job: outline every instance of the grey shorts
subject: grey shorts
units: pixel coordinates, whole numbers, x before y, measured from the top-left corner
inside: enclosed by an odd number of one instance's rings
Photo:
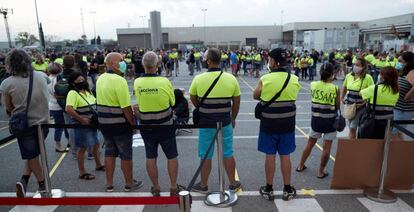
[[[365,110],[364,111],[364,107],[361,108],[356,111],[356,114],[354,118],[349,120],[348,119],[349,124],[350,125],[348,125],[350,129],[357,129],[359,124],[359,121],[362,115]]]
[[[309,135],[310,138],[318,139],[322,137],[323,134],[323,140],[333,141],[337,136],[337,132],[324,133],[316,132],[311,129]]]
[[[105,146],[105,157],[117,157],[119,156],[121,160],[132,160],[132,144],[133,140],[132,135],[133,137],[132,131],[130,132],[125,133],[118,135],[105,135],[105,133],[103,133],[104,140]]]

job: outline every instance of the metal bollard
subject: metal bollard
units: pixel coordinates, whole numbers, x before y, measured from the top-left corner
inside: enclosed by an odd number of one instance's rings
[[[191,195],[189,191],[183,191],[179,192],[179,207],[181,212],[190,212],[191,210],[191,204],[192,200]]]
[[[385,177],[386,177],[388,158],[390,145],[392,133],[391,119],[388,119],[387,124],[387,128],[385,140],[384,150],[384,154],[382,164],[380,179],[380,183],[378,188],[373,188],[365,189],[364,192],[365,196],[370,199],[377,202],[384,203],[392,203],[397,201],[396,195],[392,191],[385,189],[384,190]]]
[[[217,124],[217,132],[218,130],[217,139],[217,150],[218,156],[217,154],[218,162],[219,187],[220,191],[218,192],[213,192],[208,195],[207,196],[205,201],[204,202],[206,205],[211,206],[224,207],[228,207],[232,206],[237,203],[238,198],[235,192],[227,191],[225,191],[224,186],[224,157],[223,153],[222,132],[222,123],[220,122],[218,123]]]
[[[40,157],[43,175],[44,175],[44,180],[46,189],[46,193],[39,193],[34,196],[34,198],[61,198],[65,196],[65,192],[59,189],[52,189],[51,182],[49,174],[49,168],[48,164],[46,151],[45,147],[43,130],[40,124],[37,128],[38,138],[40,153]]]

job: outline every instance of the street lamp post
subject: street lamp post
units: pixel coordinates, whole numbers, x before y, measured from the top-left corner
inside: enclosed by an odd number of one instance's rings
[[[203,31],[205,32],[203,32],[204,36],[203,41],[204,39],[204,44],[205,46],[207,42],[206,41],[206,13],[207,9],[205,8],[201,9],[202,13],[203,12],[204,25],[203,29],[204,27]]]
[[[96,12],[95,11],[91,11],[90,14],[92,14],[93,20],[94,37],[94,41],[95,49],[97,48],[97,44],[96,33],[95,16]]]
[[[146,41],[145,26],[145,20],[146,16],[140,16],[140,18],[142,18],[143,25],[143,29],[144,43],[144,51],[146,48]]]
[[[43,50],[44,45],[42,41],[42,33],[41,26],[39,22],[38,11],[37,5],[37,1],[35,0],[34,1],[35,5],[35,9],[37,22],[37,26],[39,34],[39,40],[41,43],[41,50]]]

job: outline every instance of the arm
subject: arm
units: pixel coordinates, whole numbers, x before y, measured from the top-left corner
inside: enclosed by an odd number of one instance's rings
[[[133,111],[135,115],[135,116],[138,120],[140,118],[139,105],[137,104],[133,106]]]
[[[8,115],[11,115],[12,110],[13,112],[14,107],[12,103],[12,99],[10,95],[6,94],[3,94],[3,100],[5,105],[6,111]]]
[[[260,98],[262,87],[263,85],[261,80],[260,79],[254,91],[253,92],[253,98],[256,100],[260,100]]]
[[[414,96],[414,72],[411,71],[407,76],[407,80],[412,86],[412,87],[406,95],[405,94],[404,101],[412,101],[412,100]]]
[[[65,109],[68,114],[75,119],[80,123],[83,125],[87,125],[90,124],[90,119],[82,117],[74,110],[72,106],[68,105],[67,105]]]
[[[344,100],[347,92],[347,88],[346,87],[342,87],[341,92],[340,98],[341,102],[345,103],[344,102]]]
[[[336,107],[337,108],[335,108],[337,112],[340,108],[341,102],[341,98],[340,94],[341,92],[338,88],[336,96],[336,105],[335,103]]]
[[[131,126],[135,126],[136,124],[134,120],[132,108],[131,106],[127,106],[129,107],[122,108],[123,113],[128,122]]]
[[[190,99],[192,103],[194,106],[195,107],[199,107],[199,103],[198,96],[194,95],[190,95]]]
[[[231,113],[232,119],[232,123],[233,129],[236,125],[236,121],[235,121],[239,112],[240,104],[240,96],[233,96],[232,99],[232,104]]]

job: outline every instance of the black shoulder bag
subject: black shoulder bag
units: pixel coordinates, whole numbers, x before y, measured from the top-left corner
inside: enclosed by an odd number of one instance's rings
[[[28,118],[28,112],[30,105],[32,95],[33,85],[33,71],[31,71],[29,77],[29,85],[27,99],[26,110],[23,112],[18,113],[12,115],[9,121],[9,130],[11,134],[17,137],[23,136],[29,127]]]
[[[365,111],[361,117],[359,122],[358,133],[358,138],[369,138],[367,139],[378,137],[375,135],[379,132],[376,132],[376,122],[375,117],[376,105],[377,99],[378,85],[375,85],[374,96],[373,104],[373,108],[371,110],[370,104],[368,101],[368,106]]]
[[[333,126],[338,132],[342,132],[345,128],[346,127],[346,123],[345,119],[342,115],[341,111],[340,104],[338,105],[336,102],[336,98],[335,100],[335,107],[337,110],[337,117],[335,119]],[[338,95],[338,88],[336,88],[336,95]],[[338,113],[339,110],[339,115]]]
[[[221,71],[219,75],[213,82],[207,91],[199,102],[199,106],[194,109],[193,112],[193,123],[195,124],[199,124],[200,120],[199,109],[199,107],[207,97],[217,83],[223,72]]]
[[[91,125],[98,126],[99,124],[98,119],[98,115],[97,110],[93,108],[87,100],[77,91],[78,95],[87,103],[90,110],[92,117],[91,115],[90,121]]]
[[[261,119],[262,117],[262,113],[263,109],[267,108],[271,104],[278,98],[279,98],[281,94],[287,86],[290,80],[291,76],[291,75],[289,72],[286,80],[283,85],[282,89],[278,92],[276,93],[274,97],[263,105],[261,101],[257,103],[256,107],[255,108],[255,118],[257,119]]]

